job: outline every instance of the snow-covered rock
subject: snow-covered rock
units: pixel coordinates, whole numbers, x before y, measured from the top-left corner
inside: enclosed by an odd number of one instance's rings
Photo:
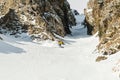
[[[106,54],[104,55],[110,54],[108,55],[113,54],[119,51],[120,51],[120,36],[119,38],[120,34],[119,35],[120,31],[120,12],[119,14],[120,10],[120,0],[90,0],[88,4],[88,8],[85,11],[86,18],[86,22],[90,24],[91,25],[90,28],[92,25],[92,30],[90,32],[94,34],[94,33],[98,32],[99,38],[100,38],[100,42],[98,46],[98,51],[101,53]]]
[[[0,16],[3,15],[5,16],[1,17],[0,22],[1,29],[0,32],[2,29],[6,30],[5,32],[11,31],[11,34],[13,34],[27,32],[32,36],[37,37],[37,38],[47,40],[45,39],[55,40],[55,38],[54,33],[59,35],[63,37],[67,34],[70,34],[71,32],[69,28],[71,26],[76,24],[75,19],[71,11],[69,3],[68,4],[67,0],[61,0],[57,1],[51,0],[17,0],[1,0],[0,3]]]

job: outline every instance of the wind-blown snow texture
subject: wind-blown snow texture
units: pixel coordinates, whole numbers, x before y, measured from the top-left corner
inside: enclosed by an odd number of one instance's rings
[[[84,16],[76,16],[77,20],[77,26],[73,26],[72,30],[71,28],[73,34],[72,35],[69,35],[63,39],[65,43],[64,48],[59,48],[56,44],[56,42],[52,42],[52,43],[49,41],[44,42],[44,44],[40,44],[32,42],[27,35],[23,34],[24,35],[20,38],[15,38],[5,35],[0,35],[3,39],[4,40],[0,40],[0,80],[119,80],[119,77],[112,72],[112,67],[114,67],[114,65],[115,61],[119,59],[119,56],[117,55],[110,56],[108,60],[100,62],[100,63],[95,62],[95,61],[97,54],[92,54],[98,43],[98,38],[95,36],[97,35],[91,36],[86,35],[86,28],[80,24],[84,18]]]

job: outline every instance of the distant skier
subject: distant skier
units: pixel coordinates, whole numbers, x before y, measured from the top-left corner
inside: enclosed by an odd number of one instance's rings
[[[58,43],[59,47],[64,48],[62,45],[64,45],[64,42],[60,40],[58,40]]]

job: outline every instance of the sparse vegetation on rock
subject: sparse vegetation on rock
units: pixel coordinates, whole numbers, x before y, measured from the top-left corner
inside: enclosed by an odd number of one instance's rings
[[[0,23],[1,29],[0,31],[1,33],[3,28],[5,33],[8,32],[13,35],[19,33],[28,32],[32,37],[33,35],[35,39],[36,38],[47,40],[45,39],[55,40],[56,36],[55,38],[54,33],[59,35],[63,37],[67,34],[71,34],[69,27],[76,24],[74,16],[71,11],[69,3],[68,4],[67,0],[56,0],[58,1],[52,0],[1,0],[0,3],[0,16],[5,15],[0,19]]]
[[[106,55],[110,55],[115,53],[119,51],[120,51],[120,0],[90,0],[88,4],[88,8],[85,11],[86,19],[89,24],[92,25],[93,29],[91,32],[93,34],[97,32],[98,32],[100,42],[98,46],[98,49],[99,53],[102,53]]]

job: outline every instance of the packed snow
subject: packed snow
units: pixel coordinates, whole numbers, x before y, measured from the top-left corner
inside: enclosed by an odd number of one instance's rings
[[[98,54],[94,52],[98,43],[98,39],[97,35],[92,36],[88,36],[86,32],[87,29],[80,23],[83,21],[84,17],[83,15],[79,16],[76,16],[77,21],[77,25],[72,27],[71,30],[72,30],[72,34],[67,36],[61,39],[66,43],[62,46],[65,48],[60,48],[57,44],[57,42],[46,41],[38,43],[34,42],[30,39],[28,35],[24,34],[20,37],[19,38],[15,38],[12,36],[0,34],[0,35],[3,39],[4,40],[0,40],[0,80],[119,80],[119,67],[115,64],[120,64],[116,61],[119,60],[120,62],[119,58],[119,54],[114,55],[109,57],[107,60],[99,62],[95,62],[95,60],[98,55]]]

